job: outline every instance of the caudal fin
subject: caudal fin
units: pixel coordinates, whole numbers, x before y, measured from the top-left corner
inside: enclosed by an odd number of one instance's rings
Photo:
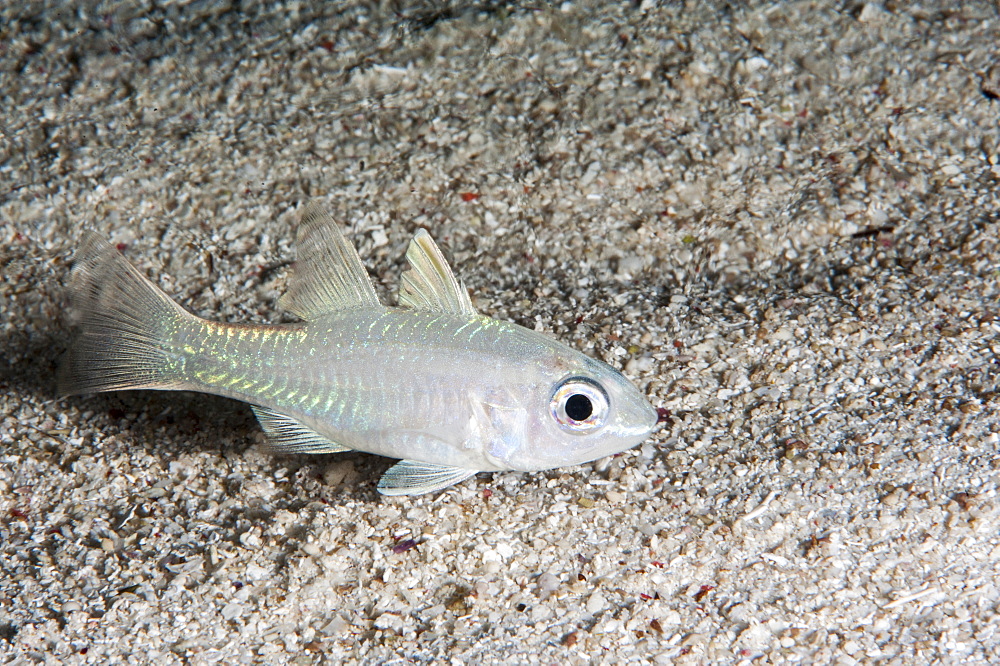
[[[63,361],[58,380],[58,392],[64,395],[130,389],[183,389],[181,357],[174,349],[179,330],[194,319],[135,268],[113,247],[96,233],[87,231],[75,256],[70,281],[72,293],[72,310],[78,327],[77,336]]]

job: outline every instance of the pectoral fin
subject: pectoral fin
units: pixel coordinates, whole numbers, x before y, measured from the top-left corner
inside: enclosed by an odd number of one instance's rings
[[[440,490],[462,481],[476,474],[478,470],[439,465],[409,460],[402,460],[384,473],[379,482],[377,488],[379,492],[385,495],[420,495]]]
[[[253,410],[258,420],[268,437],[271,450],[277,453],[288,454],[302,453],[315,454],[335,453],[350,451],[350,448],[334,442],[293,418],[265,407],[253,406]]]

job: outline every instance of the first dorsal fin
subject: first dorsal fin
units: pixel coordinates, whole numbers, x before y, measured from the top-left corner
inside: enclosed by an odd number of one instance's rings
[[[411,267],[402,274],[399,296],[399,304],[417,309],[462,314],[477,314],[463,283],[456,279],[449,265],[440,250],[426,230],[422,229],[415,234],[407,250],[406,257]]]
[[[330,215],[313,201],[305,207],[296,238],[297,259],[287,292],[279,301],[280,306],[305,320],[310,320],[337,310],[364,307],[380,307],[380,303],[370,279],[355,249],[343,235]]]

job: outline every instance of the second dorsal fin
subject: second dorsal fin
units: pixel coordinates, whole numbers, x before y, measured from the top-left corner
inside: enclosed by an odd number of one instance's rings
[[[311,320],[337,310],[364,307],[380,307],[380,303],[370,279],[354,247],[342,234],[331,216],[315,202],[310,202],[305,208],[296,237],[297,259],[287,292],[279,299],[279,305],[304,320]]]
[[[417,309],[462,314],[477,314],[463,283],[456,279],[449,265],[440,250],[426,230],[422,229],[415,234],[407,250],[406,257],[411,267],[402,274],[399,296],[399,304]]]

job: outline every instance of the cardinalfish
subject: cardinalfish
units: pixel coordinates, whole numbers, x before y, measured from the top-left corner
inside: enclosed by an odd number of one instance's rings
[[[482,472],[515,470],[529,472],[588,462],[632,448],[648,437],[657,424],[657,411],[620,372],[540,333],[480,314],[429,234],[422,229],[410,240],[396,308],[382,306],[359,256],[328,214],[313,203],[306,207],[297,235],[297,259],[287,291],[278,303],[303,321],[287,325],[230,324],[201,319],[181,308],[96,233],[87,232],[77,252],[70,281],[79,331],[59,373],[62,394],[139,389],[198,391],[250,402],[274,452],[322,454],[357,450],[401,460],[382,475],[377,490],[386,495],[417,495],[443,489]]]

